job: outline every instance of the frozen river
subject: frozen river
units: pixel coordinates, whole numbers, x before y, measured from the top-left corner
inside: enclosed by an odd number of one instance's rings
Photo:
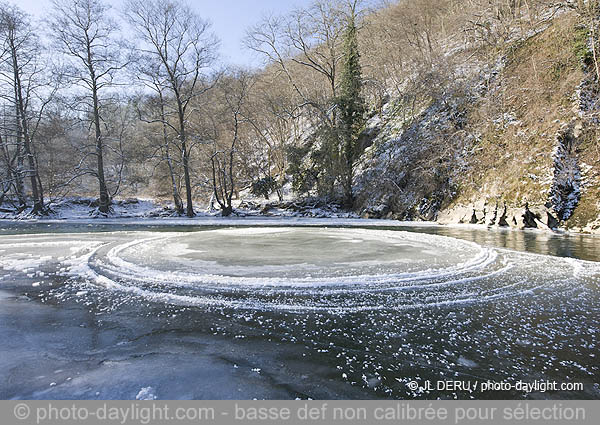
[[[236,227],[158,225],[149,224],[0,223],[0,339],[4,342],[0,362],[0,398],[159,398],[164,399],[341,398],[600,398],[599,336],[600,332],[600,238],[446,227],[355,227],[339,227],[311,222],[309,227],[297,227],[293,221],[264,222],[247,227],[240,221]],[[514,387],[518,381],[576,385],[546,393],[538,387],[523,391]],[[482,383],[504,383],[501,391],[482,391]],[[464,388],[448,387],[449,381],[461,382]]]

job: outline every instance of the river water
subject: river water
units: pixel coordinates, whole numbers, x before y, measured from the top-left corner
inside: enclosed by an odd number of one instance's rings
[[[197,226],[164,225],[153,222],[118,224],[111,222],[0,222],[0,337],[4,344],[0,365],[0,398],[111,399],[158,398],[162,399],[343,398],[356,399],[519,398],[600,399],[598,349],[600,306],[600,239],[592,236],[492,230],[464,227],[389,225],[381,223],[285,220],[252,222],[247,220]]]

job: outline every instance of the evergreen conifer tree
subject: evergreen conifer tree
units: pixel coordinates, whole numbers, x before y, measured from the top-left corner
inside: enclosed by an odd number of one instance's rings
[[[358,31],[356,23],[356,1],[350,8],[344,39],[344,57],[340,80],[339,94],[337,101],[341,154],[340,175],[344,191],[345,205],[352,208],[354,201],[352,186],[354,171],[354,164],[357,153],[357,140],[364,124],[365,102],[362,96],[362,76],[360,64],[360,56],[357,35]]]

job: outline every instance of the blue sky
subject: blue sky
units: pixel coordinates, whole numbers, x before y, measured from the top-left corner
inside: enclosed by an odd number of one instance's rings
[[[246,29],[257,22],[265,14],[272,13],[277,14],[286,12],[297,6],[302,6],[310,3],[311,0],[188,0],[189,4],[196,10],[199,15],[213,23],[213,30],[221,40],[221,57],[225,62],[240,65],[259,65],[261,61],[241,45]],[[51,0],[7,0],[16,4],[27,12],[38,18],[43,17],[45,11],[51,7]],[[122,0],[105,0],[118,9]]]

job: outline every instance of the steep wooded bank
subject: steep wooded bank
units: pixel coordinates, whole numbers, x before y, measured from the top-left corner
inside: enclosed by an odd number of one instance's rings
[[[583,231],[597,231],[599,227],[600,198],[599,193],[600,151],[598,141],[598,89],[590,23],[574,10],[566,9],[553,14],[524,36],[509,41],[492,61],[458,63],[452,84],[441,98],[431,100],[407,126],[403,107],[393,100],[369,123],[368,132],[374,135],[374,143],[363,156],[363,170],[358,180],[360,205],[363,214],[371,217],[388,216],[402,219],[435,220],[445,223],[473,223],[503,226],[553,228],[561,227]]]

